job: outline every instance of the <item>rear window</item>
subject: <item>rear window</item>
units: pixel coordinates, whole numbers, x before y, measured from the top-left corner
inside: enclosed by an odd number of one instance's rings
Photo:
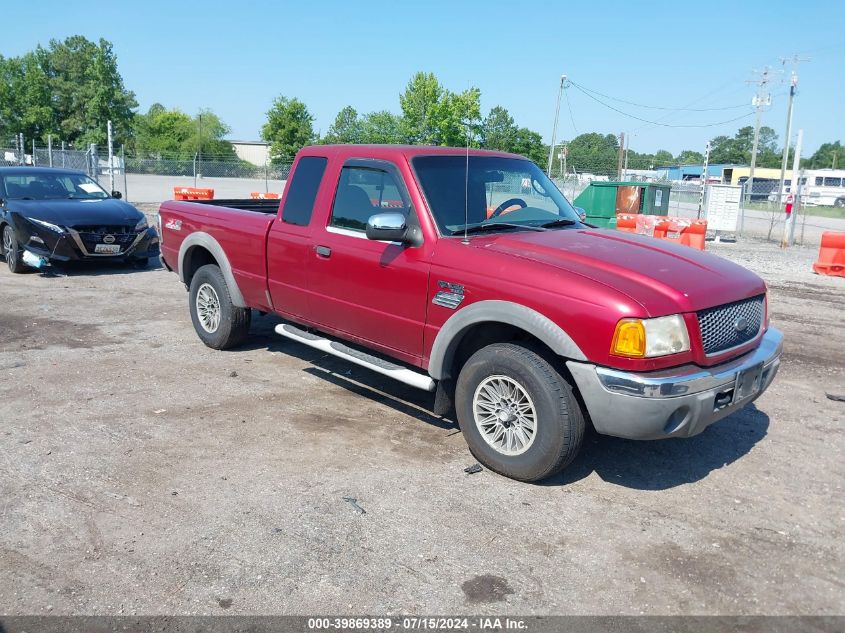
[[[287,223],[306,227],[310,222],[316,197],[327,163],[327,157],[314,157],[308,156],[300,159],[290,183],[282,213],[282,220]]]

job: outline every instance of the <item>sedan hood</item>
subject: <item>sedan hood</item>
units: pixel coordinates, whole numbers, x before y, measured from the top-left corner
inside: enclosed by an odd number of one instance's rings
[[[8,204],[10,208],[25,217],[38,219],[62,226],[111,225],[134,225],[145,216],[133,206],[123,201],[111,198],[92,200],[55,199],[45,200],[9,200]]]
[[[725,259],[684,246],[643,236],[609,230],[562,229],[543,232],[525,231],[471,239],[473,246],[495,251],[504,255],[535,261],[560,273],[585,277],[621,292],[644,308],[648,316],[659,316],[681,312],[691,312],[765,293],[765,282],[755,274]]]

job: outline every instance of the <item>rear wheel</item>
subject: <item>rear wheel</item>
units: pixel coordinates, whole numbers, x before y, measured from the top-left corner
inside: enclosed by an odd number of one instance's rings
[[[497,343],[479,350],[465,364],[458,378],[455,398],[458,421],[471,451],[480,462],[495,472],[522,481],[538,481],[560,472],[576,457],[582,443],[585,425],[583,414],[570,385],[541,355],[526,347],[509,343]]]
[[[6,225],[3,230],[2,240],[3,248],[3,253],[6,259],[7,265],[12,273],[24,273],[28,268],[23,262],[21,258],[22,254],[13,229],[10,225]]]
[[[835,207],[840,208],[845,208],[845,198],[840,198],[836,200],[835,199],[834,205]]]
[[[232,302],[227,284],[218,266],[211,264],[201,267],[194,275],[190,283],[189,307],[193,324],[200,339],[208,346],[215,349],[227,349],[239,345],[247,338],[251,320],[251,311],[247,308],[236,307]]]

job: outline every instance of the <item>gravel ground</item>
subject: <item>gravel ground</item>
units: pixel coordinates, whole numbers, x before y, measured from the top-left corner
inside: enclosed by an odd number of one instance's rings
[[[482,613],[559,614],[841,614],[843,610],[843,499],[845,403],[828,400],[824,393],[845,394],[844,278],[817,277],[809,271],[816,251],[747,241],[707,247],[756,271],[769,282],[772,321],[787,334],[783,367],[773,386],[753,405],[718,423],[696,438],[639,443],[589,434],[580,458],[562,475],[539,486],[516,483],[486,471],[468,476],[462,469],[474,463],[455,424],[428,413],[431,397],[275,336],[272,317],[256,318],[250,343],[234,352],[217,352],[202,346],[191,328],[185,291],[173,274],[160,269],[138,272],[118,267],[73,269],[67,276],[12,275],[0,268],[0,434],[0,611],[5,614]]]

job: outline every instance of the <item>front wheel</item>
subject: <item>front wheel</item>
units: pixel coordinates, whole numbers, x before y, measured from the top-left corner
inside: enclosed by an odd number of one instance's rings
[[[247,308],[238,307],[233,304],[225,279],[218,266],[211,264],[200,267],[191,279],[189,298],[189,307],[193,324],[200,339],[209,347],[220,350],[232,348],[240,344],[247,338],[251,320],[251,311]]]
[[[835,207],[840,208],[845,208],[845,198],[840,198],[836,200],[835,199],[834,205]]]
[[[3,230],[2,241],[3,251],[8,267],[12,273],[24,273],[28,268],[22,261],[22,254],[12,226],[6,225]]]
[[[576,457],[582,443],[585,425],[584,417],[570,385],[543,357],[527,347],[510,343],[499,343],[482,348],[469,359],[462,369],[457,382],[455,399],[458,421],[472,454],[489,469],[511,478],[523,481],[539,481],[560,472]]]

